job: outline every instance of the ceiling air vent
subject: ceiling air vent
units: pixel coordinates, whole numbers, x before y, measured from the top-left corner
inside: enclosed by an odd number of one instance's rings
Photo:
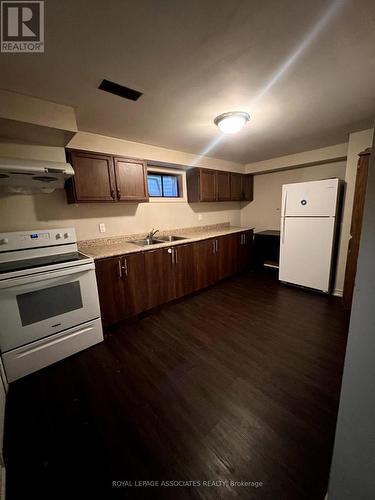
[[[133,101],[136,101],[144,94],[138,91],[104,79],[98,87],[99,89]]]

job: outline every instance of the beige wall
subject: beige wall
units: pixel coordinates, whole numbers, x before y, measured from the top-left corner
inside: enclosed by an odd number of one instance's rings
[[[88,239],[106,236],[139,233],[145,233],[152,228],[169,229],[225,222],[235,225],[240,225],[240,204],[232,202],[207,204],[167,203],[116,204],[112,205],[104,204],[91,204],[67,205],[64,190],[58,190],[51,194],[28,196],[21,195],[4,197],[0,198],[0,209],[1,213],[0,226],[0,231],[8,231],[39,228],[75,227],[79,239]],[[99,232],[98,223],[105,222],[107,231],[104,235]],[[202,214],[202,220],[198,220],[198,213]]]
[[[5,119],[58,129],[74,131],[73,132],[77,131],[77,126],[74,108],[29,96],[3,90],[0,90],[0,117]]]
[[[63,162],[66,162],[65,152],[64,148],[60,147],[44,146],[39,146],[28,144],[19,144],[7,142],[1,142],[0,138],[0,156],[5,157],[40,160]]]
[[[255,176],[254,189],[254,202],[244,206],[234,202],[192,204],[180,203],[120,204],[113,205],[95,204],[67,205],[65,198],[65,192],[60,190],[48,195],[24,196],[10,196],[0,195],[0,231],[22,230],[23,229],[65,226],[75,226],[79,239],[93,238],[103,236],[99,231],[98,224],[103,221],[108,229],[104,236],[146,232],[152,227],[168,229],[225,222],[235,225],[254,226],[257,230],[279,228],[281,189],[281,185],[285,183],[306,181],[335,176],[346,179],[346,193],[341,236],[336,286],[338,294],[342,290],[345,267],[358,153],[370,145],[373,133],[372,129],[350,134],[349,146],[339,145],[310,152],[274,159],[255,165],[253,169],[261,171],[273,170],[274,172]],[[186,153],[138,143],[80,132],[69,143],[70,147],[145,158],[150,160],[187,166],[193,164],[201,165],[207,168],[216,168],[241,172],[245,170],[242,164],[206,157],[202,158]],[[65,157],[64,148],[0,142],[0,155],[58,161],[63,161]],[[320,162],[328,158],[338,158],[347,150],[347,162],[328,163],[285,170],[288,160],[295,166],[312,162]],[[246,164],[246,170],[250,172],[253,167]]]
[[[271,229],[279,229],[281,185],[285,183],[305,181],[334,176],[340,177],[345,180],[345,192],[340,233],[339,251],[334,289],[337,295],[342,295],[344,279],[354,194],[358,154],[372,144],[373,129],[350,133],[348,143],[282,157],[246,165],[246,171],[256,173],[273,171],[273,173],[256,175],[254,179],[254,202],[244,208],[241,212],[241,221],[243,225],[254,225],[256,230]],[[300,166],[304,164],[317,163],[330,159],[338,158],[346,152],[347,158],[345,162],[325,163],[307,167],[286,170],[287,166]]]
[[[266,174],[258,175],[254,176],[254,201],[243,208],[241,212],[242,225],[254,226],[256,231],[260,231],[268,229],[280,229],[281,188],[283,184],[316,180],[332,177],[345,178],[346,162],[338,162],[334,163],[280,171]]]
[[[240,202],[233,202],[194,204],[190,205],[186,202],[174,203],[114,204],[91,204],[67,205],[64,190],[57,190],[51,194],[27,196],[15,195],[0,195],[0,231],[13,231],[17,230],[75,226],[79,239],[88,239],[97,237],[146,232],[152,228],[169,229],[226,222],[235,225],[240,225]],[[86,133],[79,133],[68,146],[84,149],[145,158],[161,162],[187,165],[189,162],[196,161],[196,156],[185,153]],[[5,156],[47,160],[64,161],[65,155],[63,148],[9,143],[0,143],[0,155]],[[208,168],[218,168],[236,171],[244,171],[243,165],[207,157],[200,160],[201,164]],[[99,233],[98,224],[105,222],[107,230],[105,234]]]
[[[247,173],[252,173],[256,174],[260,173],[264,173],[297,167],[315,165],[321,163],[327,164],[327,163],[341,160],[346,161],[348,143],[343,143],[331,146],[284,156],[276,158],[273,158],[245,165],[245,169]]]
[[[243,164],[214,158],[207,156],[201,156],[188,153],[130,141],[84,132],[78,132],[69,143],[68,147],[79,149],[95,151],[147,159],[163,163],[173,164],[185,166],[198,166],[208,168],[238,172],[245,172],[245,168]]]
[[[345,180],[346,162],[344,161],[332,163],[286,170],[254,176],[254,201],[250,204],[242,209],[241,214],[241,221],[242,225],[254,226],[256,231],[261,231],[267,229],[280,229],[280,224],[281,192],[283,184],[318,180],[332,177],[336,177]],[[335,293],[339,295],[342,288],[342,282],[339,281],[335,286]],[[340,286],[340,290],[336,290],[336,286]],[[338,274],[339,262],[336,273]]]

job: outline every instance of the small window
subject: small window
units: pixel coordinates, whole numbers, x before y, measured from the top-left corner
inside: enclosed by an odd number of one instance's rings
[[[156,173],[148,172],[148,191],[150,197],[158,197],[179,198],[179,182],[178,175],[160,173]]]

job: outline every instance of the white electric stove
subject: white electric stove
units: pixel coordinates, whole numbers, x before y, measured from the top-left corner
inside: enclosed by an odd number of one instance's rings
[[[59,229],[0,233],[0,343],[1,355],[8,383],[102,341],[103,337],[95,272],[94,260],[78,251],[75,230],[71,228]]]

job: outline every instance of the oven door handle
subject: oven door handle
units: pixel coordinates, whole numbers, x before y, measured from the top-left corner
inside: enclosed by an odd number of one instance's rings
[[[19,286],[19,285],[32,284],[38,282],[52,279],[60,277],[83,273],[95,269],[95,263],[89,263],[84,265],[74,266],[56,271],[50,271],[42,273],[32,274],[27,275],[27,276],[11,278],[0,281],[0,289],[4,289]]]

